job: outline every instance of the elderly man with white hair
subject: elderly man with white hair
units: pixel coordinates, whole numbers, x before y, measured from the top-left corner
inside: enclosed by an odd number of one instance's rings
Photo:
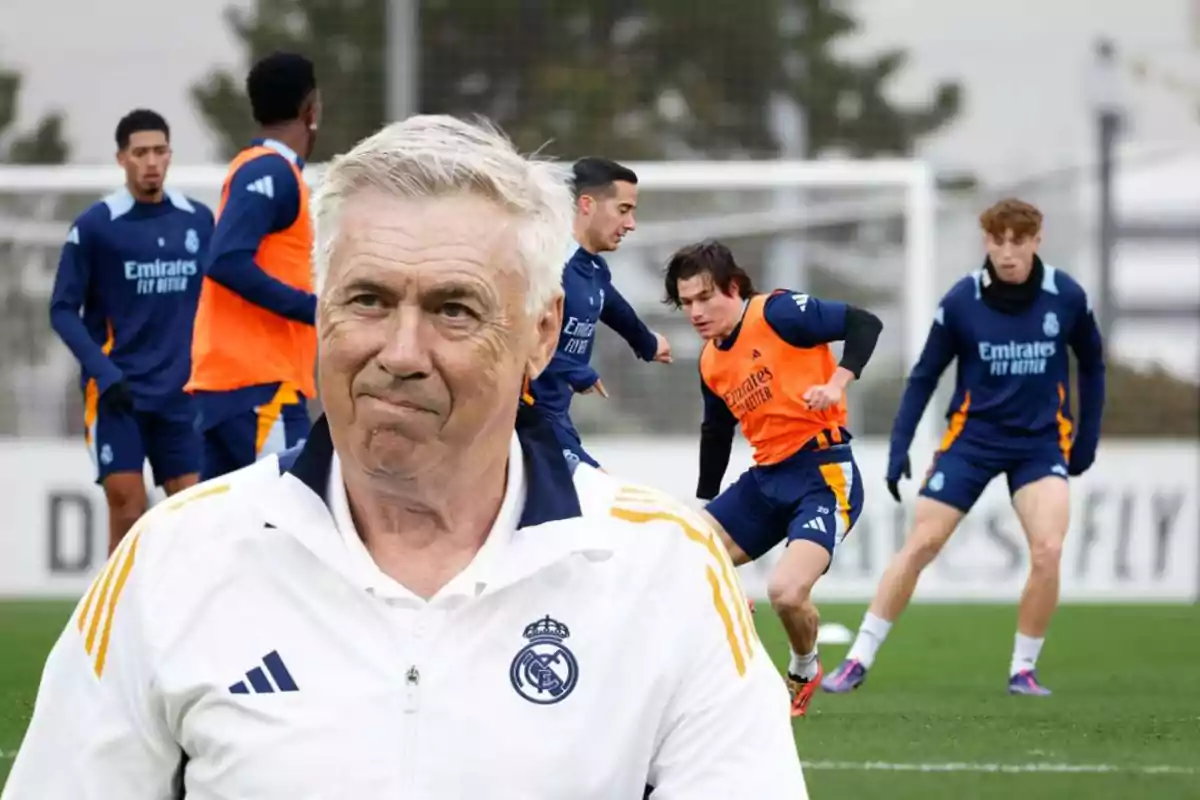
[[[3,800],[301,798],[505,798],[573,800],[628,798],[799,800],[807,795],[790,725],[786,689],[756,635],[730,561],[712,531],[692,512],[659,493],[565,461],[552,432],[520,407],[521,390],[550,360],[560,331],[562,254],[570,240],[572,205],[565,169],[519,155],[497,131],[445,117],[419,115],[385,128],[333,163],[315,197],[320,392],[325,410],[302,449],[202,484],[149,512],[126,538],[79,605],[49,657],[29,730],[17,756]]]

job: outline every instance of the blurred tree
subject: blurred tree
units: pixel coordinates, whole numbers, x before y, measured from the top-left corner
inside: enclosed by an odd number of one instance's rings
[[[855,157],[912,155],[915,142],[949,124],[960,111],[963,91],[957,82],[938,83],[929,102],[908,106],[893,103],[887,96],[888,87],[908,58],[902,50],[890,49],[860,62],[840,57],[835,52],[842,40],[860,31],[860,25],[839,0],[784,0],[795,23],[781,33],[786,62],[786,91],[806,111],[808,155],[815,156],[835,148]]]
[[[1102,426],[1102,435],[1108,437],[1132,438],[1140,440],[1158,438],[1173,440],[1200,438],[1200,385],[1178,378],[1158,367],[1141,368],[1109,361],[1107,369],[1106,405]],[[1077,395],[1071,399],[1075,407]]]
[[[30,295],[29,271],[41,264],[38,249],[17,243],[0,235],[0,338],[0,434],[15,434],[19,416],[13,369],[20,365],[40,364],[50,336],[44,298]],[[19,130],[16,125],[21,86],[21,75],[13,70],[0,69],[0,163],[37,164],[58,164],[66,160],[70,149],[63,137],[64,117],[54,112],[43,116],[31,129]],[[21,219],[53,219],[57,205],[54,197],[4,197],[0,186],[0,216]]]
[[[306,54],[314,61],[322,91],[324,108],[315,161],[323,161],[331,155],[348,149],[354,142],[378,128],[384,119],[384,20],[385,0],[258,0],[251,9],[230,5],[223,14],[232,32],[244,49],[245,66],[274,50],[290,50]],[[222,156],[229,158],[248,143],[256,127],[244,91],[244,68],[233,71],[215,70],[191,89],[192,99],[216,136]]]
[[[42,117],[31,131],[19,132],[13,129],[16,120],[21,88],[21,75],[15,71],[0,69],[0,162],[26,164],[56,164],[65,162],[69,151],[68,146],[63,137],[63,116],[57,112]]]
[[[1157,367],[1139,368],[1109,360],[1107,367],[1105,408],[1102,423],[1102,436],[1106,438],[1183,440],[1200,440],[1200,385],[1174,376]],[[906,385],[906,376],[895,373],[872,381],[870,391],[862,393],[863,410],[860,419],[868,423],[858,434],[864,436],[887,436]],[[942,403],[947,397],[938,397],[931,403],[929,413],[936,414],[937,426],[945,426],[944,415],[949,412]],[[1071,356],[1072,414],[1078,419],[1077,369]]]
[[[772,158],[782,150],[773,121],[774,100],[791,100],[804,109],[807,128],[804,153],[811,158],[837,152],[858,156],[910,155],[921,138],[952,122],[959,109],[962,91],[955,83],[938,84],[926,101],[909,105],[892,102],[887,93],[906,59],[897,49],[866,57],[842,56],[840,46],[861,28],[843,0],[419,0],[418,110],[426,113],[481,114],[498,124],[522,148],[570,159],[590,152],[624,160],[674,158]],[[254,130],[243,88],[245,67],[275,49],[307,53],[316,65],[326,111],[313,161],[325,161],[386,123],[386,0],[258,0],[226,9],[226,21],[242,48],[243,63],[237,70],[216,70],[192,88],[193,99],[227,159],[246,144]],[[677,219],[712,212],[719,193],[698,193],[647,202],[646,220],[659,213]],[[873,300],[866,287],[846,287],[816,263],[812,275],[827,275],[838,295]],[[858,236],[857,227],[848,221],[841,230],[819,232],[829,242],[850,242]]]
[[[893,50],[859,64],[832,54],[837,41],[859,29],[838,0],[523,0],[421,0],[419,91],[421,112],[484,115],[499,124],[526,150],[543,147],[566,157],[595,151],[626,159],[687,155],[771,157],[780,150],[769,121],[770,96],[783,92],[807,108],[810,155],[838,146],[857,155],[910,152],[915,140],[951,121],[958,109],[961,93],[956,85],[940,84],[930,104],[907,108],[886,99],[885,86],[904,63],[903,53]],[[257,0],[253,8],[229,7],[225,19],[243,47],[246,63],[279,48],[307,53],[315,61],[327,109],[315,161],[341,151],[385,123],[385,0]],[[228,157],[244,145],[254,128],[243,93],[241,71],[217,70],[192,88],[193,98]]]

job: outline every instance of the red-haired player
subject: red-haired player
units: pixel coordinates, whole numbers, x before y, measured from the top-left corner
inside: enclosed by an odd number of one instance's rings
[[[1068,477],[1084,473],[1096,456],[1104,398],[1105,371],[1100,334],[1084,289],[1067,274],[1043,263],[1038,256],[1043,218],[1037,207],[1009,198],[985,210],[980,219],[987,257],[982,268],[957,282],[941,301],[920,359],[913,369],[892,432],[887,481],[892,495],[899,501],[898,480],[911,475],[908,452],[917,425],[945,369],[957,358],[956,389],[947,413],[948,429],[918,494],[913,529],[887,569],[844,663],[823,682],[825,691],[847,692],[861,685],[891,627],[907,605],[922,570],[932,561],[990,482],[1002,472],[1031,550],[1030,574],[1020,602],[1008,687],[1009,694],[1049,695],[1038,679],[1035,666],[1058,599],[1061,548],[1067,532],[1069,511]],[[1071,418],[1068,348],[1077,355],[1080,414],[1078,429]]]

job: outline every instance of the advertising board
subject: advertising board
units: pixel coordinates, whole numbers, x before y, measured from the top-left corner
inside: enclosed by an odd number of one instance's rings
[[[1200,582],[1200,451],[1195,444],[1121,443],[1103,443],[1094,469],[1072,483],[1072,521],[1062,563],[1063,601],[1196,601]],[[0,543],[0,597],[78,597],[104,562],[107,522],[103,494],[93,481],[93,467],[81,442],[19,440],[0,443],[0,471],[8,500]],[[924,574],[916,592],[916,600],[1009,602],[1018,599],[1027,571],[1028,553],[1002,478],[992,484],[945,549]],[[860,521],[839,548],[831,569],[817,587],[817,600],[868,601],[890,557],[904,540],[917,481],[902,483],[904,504],[896,504],[885,489],[886,444],[878,441],[857,440],[854,449],[865,484],[866,504]],[[693,504],[698,453],[696,440],[648,438],[590,438],[588,447],[610,473],[659,488]],[[740,570],[748,594],[761,598],[776,552]],[[730,482],[750,463],[748,451],[739,440],[725,481]],[[914,470],[923,472],[927,459],[914,455]]]

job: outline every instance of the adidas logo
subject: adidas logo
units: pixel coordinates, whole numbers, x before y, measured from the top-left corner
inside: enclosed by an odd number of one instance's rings
[[[265,176],[250,183],[247,187],[247,191],[260,194],[268,198],[274,198],[274,193],[273,180],[272,176]]]
[[[816,530],[825,533],[827,530],[823,519],[819,517],[818,518],[814,518],[805,523],[802,527],[806,529]]]
[[[262,658],[262,666],[257,666],[246,673],[246,679],[230,686],[229,691],[234,694],[265,694],[278,692],[293,692],[298,691],[298,687],[277,651],[273,651]],[[267,668],[265,673],[263,667]]]

